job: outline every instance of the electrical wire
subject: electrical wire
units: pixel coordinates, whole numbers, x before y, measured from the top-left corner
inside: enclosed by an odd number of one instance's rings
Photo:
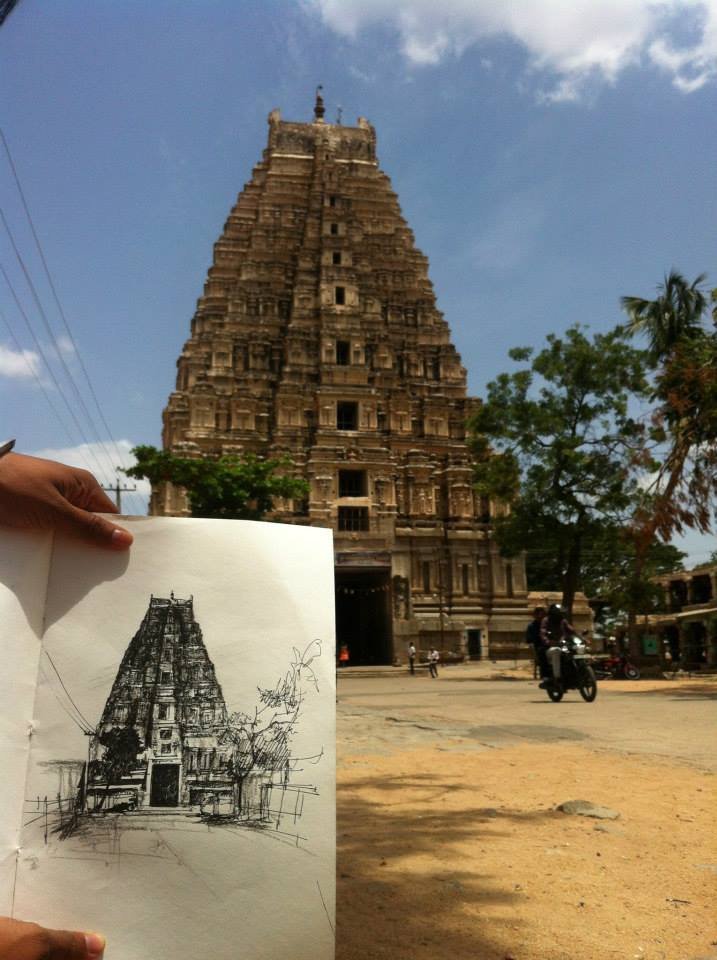
[[[0,262],[0,269],[10,290],[18,310],[23,318],[37,350],[43,361],[57,390],[65,405],[75,425],[82,440],[87,447],[88,453],[92,456],[101,476],[105,469],[100,463],[91,444],[88,440],[84,430],[66,396],[48,360],[44,350],[22,306],[3,264]]]
[[[49,679],[42,668],[40,666],[40,672],[48,684],[58,704],[65,713],[85,735],[92,732],[92,730],[83,726],[69,709],[62,701],[55,690],[52,686]]]
[[[0,216],[18,262],[22,270],[55,355],[59,363],[96,440],[111,465],[112,458],[97,430],[96,426],[61,350],[43,307],[33,281],[18,247],[2,207],[0,207]]]
[[[48,266],[40,240],[38,236],[10,149],[4,132],[0,126],[0,136],[31,231],[34,239],[43,268],[57,308],[83,374],[84,378],[102,424],[118,458],[118,466],[122,461],[123,457],[108,425],[87,369],[59,298],[56,287]]]
[[[68,691],[56,666],[49,653],[45,648],[43,651],[58,678],[63,689],[68,698],[78,715],[89,730],[92,730],[92,726],[77,706]]]
[[[53,402],[40,377],[37,371],[26,355],[5,314],[0,309],[0,316],[20,356],[22,356],[30,374],[32,375],[68,439],[71,445],[75,445],[75,440],[56,406]],[[89,463],[85,457],[83,451],[83,459],[89,469]]]

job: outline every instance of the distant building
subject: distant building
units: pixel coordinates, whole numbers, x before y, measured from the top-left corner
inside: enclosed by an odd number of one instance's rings
[[[500,656],[521,641],[529,614],[523,560],[503,560],[492,537],[491,505],[473,491],[473,465],[466,441],[466,422],[476,402],[466,394],[466,373],[435,300],[426,258],[416,247],[388,177],[377,165],[375,129],[361,117],[354,128],[324,122],[322,101],[318,97],[313,123],[285,122],[276,110],[270,116],[267,148],[226,221],[178,366],[177,384],[164,413],[163,447],[186,457],[252,453],[262,456],[288,455],[311,487],[307,501],[277,504],[276,519],[334,529],[338,645],[348,647],[350,664],[388,663],[405,658],[409,639],[424,651],[434,644],[446,653]],[[188,506],[181,491],[163,483],[152,491],[152,514],[186,515]]]
[[[704,667],[717,670],[717,564],[697,567],[688,571],[677,571],[652,578],[652,582],[663,587],[666,613],[649,617],[647,630],[643,629],[643,653],[652,653],[654,644],[662,642],[674,662],[689,667]],[[646,639],[651,635],[654,639],[645,650]]]
[[[213,664],[204,645],[201,628],[195,619],[192,599],[180,600],[172,595],[168,598],[151,597],[145,617],[125,652],[95,735],[91,738],[87,802],[88,809],[197,806],[210,797],[232,800],[231,747],[218,742],[227,721],[227,709]],[[107,775],[111,739],[128,735],[126,731],[135,731],[139,752],[130,769],[128,763],[115,777]]]

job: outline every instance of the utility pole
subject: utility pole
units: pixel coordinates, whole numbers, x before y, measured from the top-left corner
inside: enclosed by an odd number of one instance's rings
[[[118,478],[116,484],[113,486],[103,486],[102,489],[106,491],[114,494],[115,502],[120,514],[122,513],[121,506],[121,494],[125,492],[132,492],[137,490],[136,484],[130,487],[127,484],[121,485]]]

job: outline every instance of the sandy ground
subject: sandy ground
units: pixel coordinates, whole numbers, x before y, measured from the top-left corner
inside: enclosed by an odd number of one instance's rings
[[[337,960],[444,960],[697,960],[717,958],[717,888],[716,775],[711,771],[661,758],[628,755],[574,744],[519,744],[478,751],[459,739],[432,739],[424,745],[387,753],[352,752],[350,734],[340,739],[338,814],[338,873]],[[616,821],[601,821],[556,812],[557,804],[577,798],[604,804],[621,814]],[[644,693],[651,680],[633,686]]]

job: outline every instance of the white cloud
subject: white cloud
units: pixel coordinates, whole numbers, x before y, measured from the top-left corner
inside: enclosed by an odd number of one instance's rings
[[[614,83],[621,72],[631,66],[650,63],[669,74],[675,86],[686,94],[698,89],[717,76],[717,0],[503,0],[445,0],[437,5],[434,0],[304,0],[305,8],[317,12],[327,26],[345,37],[354,38],[365,28],[380,25],[395,29],[401,53],[415,66],[434,65],[450,57],[459,57],[468,47],[497,38],[511,38],[526,50],[529,58],[528,70],[537,82],[536,93],[544,102],[562,102],[580,99],[588,86],[597,81]],[[681,31],[689,30],[693,40],[675,45],[673,35],[677,25]]]
[[[40,356],[33,351],[25,349],[18,351],[0,344],[0,376],[12,379],[34,379],[40,373]]]
[[[121,486],[137,486],[136,492],[122,494],[122,508],[125,513],[146,513],[147,505],[151,489],[149,482],[145,480],[134,480],[126,477],[117,471],[117,466],[126,468],[136,462],[130,451],[136,444],[122,438],[111,445],[108,441],[104,446],[98,443],[82,444],[73,447],[47,448],[27,452],[34,456],[56,461],[72,466],[80,467],[88,470],[97,478],[101,485],[108,486],[113,485],[119,480]]]
[[[65,355],[72,355],[76,352],[74,346],[70,337],[64,334],[61,334],[56,340],[57,346],[60,352]]]

